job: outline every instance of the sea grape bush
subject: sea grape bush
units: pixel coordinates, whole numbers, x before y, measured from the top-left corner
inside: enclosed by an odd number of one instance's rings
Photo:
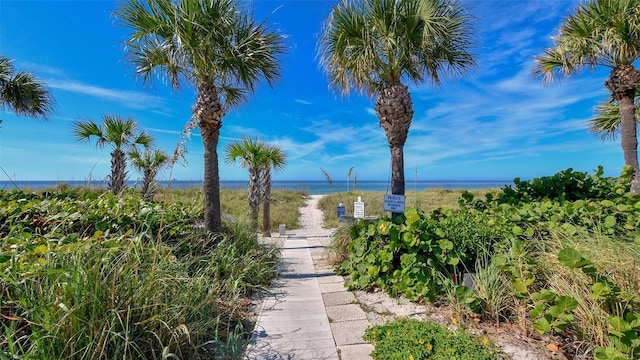
[[[499,227],[488,225],[489,220],[479,212],[462,213],[446,209],[442,209],[427,213],[421,213],[414,209],[407,209],[403,217],[398,217],[395,222],[388,219],[380,219],[373,223],[362,221],[354,225],[353,240],[349,245],[349,257],[342,265],[340,272],[351,274],[351,279],[347,283],[350,287],[363,289],[375,286],[394,294],[400,294],[415,301],[423,298],[434,299],[446,289],[451,288],[460,275],[474,266],[476,259],[486,253],[500,237]]]
[[[574,201],[584,199],[609,199],[622,196],[628,192],[630,179],[633,175],[632,167],[625,167],[619,178],[603,177],[604,169],[600,165],[593,176],[585,172],[577,172],[570,168],[559,172],[552,176],[536,178],[530,181],[523,181],[519,178],[514,179],[514,188],[507,186],[503,187],[495,200],[499,203],[520,204],[543,200],[554,200],[559,202]]]

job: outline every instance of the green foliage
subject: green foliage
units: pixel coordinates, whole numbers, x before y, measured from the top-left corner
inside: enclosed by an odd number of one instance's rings
[[[349,257],[342,265],[341,272],[351,274],[350,287],[364,289],[374,286],[379,287],[393,294],[401,294],[410,299],[417,300],[423,298],[432,299],[443,294],[454,285],[454,278],[466,270],[474,267],[476,259],[490,249],[497,238],[494,228],[486,224],[487,220],[478,212],[464,213],[443,209],[428,213],[420,213],[415,209],[407,209],[404,215],[395,222],[385,219],[380,219],[373,223],[362,221],[353,227],[353,241],[348,245]]]
[[[604,169],[600,165],[593,176],[583,172],[577,172],[570,168],[559,172],[552,176],[536,178],[530,181],[523,181],[519,178],[514,179],[514,187],[508,186],[504,187],[495,200],[499,204],[521,204],[544,200],[550,200],[560,202],[588,199],[594,200],[603,199],[612,199],[612,197],[620,197],[629,191],[629,182],[633,174],[632,169],[626,168],[619,178],[603,177]]]
[[[543,334],[553,334],[581,341],[586,352],[592,351],[596,359],[615,358],[637,358],[640,341],[638,313],[640,277],[637,268],[640,258],[637,247],[640,236],[640,197],[628,193],[628,184],[631,174],[629,167],[624,169],[620,178],[604,178],[600,167],[594,176],[567,170],[552,176],[525,182],[517,179],[515,188],[508,187],[497,193],[486,193],[484,199],[476,199],[472,193],[462,193],[458,209],[436,209],[423,214],[411,208],[394,222],[384,218],[373,223],[363,222],[354,225],[348,259],[341,264],[340,271],[351,275],[350,287],[364,289],[378,287],[394,295],[400,294],[414,300],[426,299],[431,300],[442,299],[446,293],[458,305],[458,311],[472,311],[474,318],[515,321],[523,332],[531,327]],[[461,271],[479,271],[476,276],[481,287],[469,288],[459,285]],[[492,273],[490,280],[484,272],[487,266],[475,265],[483,258],[491,258]],[[499,290],[490,284],[503,283],[509,281],[509,286],[501,286]],[[591,255],[595,262],[582,255],[584,250]],[[581,244],[577,252],[571,244]],[[553,261],[544,258],[548,255],[553,257]]]
[[[374,344],[374,350],[371,355],[375,359],[420,359],[443,360],[457,359],[492,360],[505,358],[487,338],[479,339],[472,338],[466,333],[462,331],[453,331],[431,322],[423,322],[413,319],[400,319],[384,325],[379,325],[368,328],[365,333],[364,338]]]
[[[532,325],[539,333],[544,334],[552,332],[560,333],[564,331],[566,326],[572,322],[573,318],[572,311],[576,309],[578,305],[577,301],[573,298],[569,296],[559,296],[548,289],[544,289],[531,295],[532,300],[537,300],[533,308],[530,313],[531,318],[536,320]]]
[[[511,285],[513,290],[513,295],[520,299],[528,298],[531,293],[531,287],[536,280],[535,265],[531,258],[522,241],[518,240],[514,240],[509,253],[495,255],[492,259],[494,266],[502,270],[509,276]]]
[[[135,197],[91,194],[85,195],[67,189],[62,195],[44,196],[14,192],[0,194],[0,213],[3,219],[3,236],[0,245],[0,332],[0,353],[13,358],[48,359],[193,359],[238,358],[247,340],[246,314],[249,296],[256,290],[268,285],[277,272],[278,249],[264,249],[253,234],[239,224],[220,234],[210,235],[193,229],[202,211],[177,204],[144,203]]]
[[[560,251],[558,257],[561,264],[571,268],[578,268],[592,279],[592,283],[589,296],[598,301],[608,314],[607,322],[609,326],[608,331],[613,346],[598,348],[594,353],[596,359],[626,358],[624,356],[635,358],[640,355],[640,296],[622,289],[609,277],[600,273],[596,268],[592,266],[590,261],[586,259],[574,249],[567,248]]]

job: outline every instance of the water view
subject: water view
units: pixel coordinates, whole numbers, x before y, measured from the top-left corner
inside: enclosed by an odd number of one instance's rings
[[[335,181],[332,185],[325,181],[316,180],[316,181],[287,180],[273,182],[273,188],[305,191],[311,195],[318,195],[349,191],[369,191],[391,193],[391,187],[389,181],[359,181],[355,183],[343,181]],[[427,189],[478,189],[501,188],[507,185],[511,185],[513,181],[503,180],[466,180],[462,181],[452,180],[442,181],[421,180],[406,183],[406,191],[421,191]],[[107,182],[103,181],[53,181],[0,181],[0,190],[25,190],[29,189],[38,190],[54,188],[60,184],[65,184],[72,187],[107,187]],[[179,189],[202,187],[202,180],[175,180],[173,181],[160,181],[161,187]],[[221,181],[220,184],[222,189],[242,189],[247,188],[247,181]],[[128,187],[140,187],[141,183],[134,181],[128,181]]]

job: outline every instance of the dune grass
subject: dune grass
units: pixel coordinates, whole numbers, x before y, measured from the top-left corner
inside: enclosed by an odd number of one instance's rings
[[[243,223],[241,200],[229,207],[240,220],[227,224],[221,234],[208,234],[200,230],[202,203],[198,190],[176,190],[166,194],[165,201],[143,202],[133,189],[118,197],[91,189],[64,189],[41,193],[0,192],[1,243],[0,254],[0,358],[59,359],[236,359],[241,357],[251,325],[247,316],[251,310],[250,298],[255,291],[267,287],[276,275],[279,252],[278,248],[265,248]],[[277,207],[287,208],[284,213],[297,219],[297,208],[304,200],[304,193],[276,194]],[[231,204],[230,194],[223,190],[223,202]],[[275,216],[276,221],[287,221],[284,217]]]

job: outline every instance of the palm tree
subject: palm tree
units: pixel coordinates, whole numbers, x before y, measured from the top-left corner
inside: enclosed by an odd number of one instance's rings
[[[545,50],[544,55],[537,57],[534,72],[542,76],[544,82],[549,82],[559,76],[569,77],[580,72],[585,68],[592,69],[599,67],[606,67],[611,69],[610,73],[605,85],[619,106],[621,143],[626,164],[634,168],[634,176],[631,182],[631,193],[640,194],[640,172],[637,151],[637,134],[634,102],[636,91],[640,86],[640,71],[632,64],[640,58],[640,0],[591,0],[579,4],[576,10],[563,21],[558,34],[553,38],[555,46]]]
[[[130,117],[125,119],[117,115],[103,115],[101,126],[90,119],[86,121],[76,121],[74,124],[74,134],[77,140],[84,143],[88,142],[95,137],[97,147],[101,149],[108,147],[112,147],[111,156],[111,171],[109,185],[109,190],[114,194],[118,194],[126,188],[126,156],[125,152],[139,146],[146,148],[150,147],[153,142],[152,136],[146,131],[139,131],[138,126],[134,119]]]
[[[262,80],[271,86],[280,76],[280,61],[277,57],[285,52],[283,37],[271,29],[263,22],[255,22],[246,11],[242,11],[237,0],[128,0],[115,12],[121,24],[132,30],[126,45],[128,60],[133,66],[135,74],[148,83],[157,75],[165,77],[174,89],[178,90],[185,84],[193,86],[196,91],[196,100],[193,109],[193,119],[200,128],[204,149],[204,197],[205,229],[217,232],[221,231],[218,154],[217,148],[223,116],[230,110],[245,102]]]
[[[18,114],[32,117],[46,119],[53,111],[54,102],[50,92],[46,89],[44,84],[28,72],[20,71],[16,73],[12,61],[6,57],[0,55],[0,107],[7,107]]]
[[[257,232],[260,198],[260,174],[267,164],[268,148],[264,142],[248,137],[242,137],[241,139],[228,144],[225,150],[225,162],[230,164],[239,161],[240,165],[249,170],[248,195],[248,213],[251,229]]]
[[[403,150],[414,113],[412,101],[406,82],[421,84],[428,79],[435,85],[440,85],[443,79],[459,75],[476,64],[468,49],[472,43],[473,28],[470,14],[458,0],[344,0],[334,7],[319,40],[319,55],[321,64],[327,74],[331,87],[347,96],[352,88],[375,99],[375,109],[380,125],[386,133],[391,153],[392,183],[392,194],[404,195],[405,190]]]
[[[170,159],[166,153],[159,149],[151,150],[147,148],[143,153],[137,148],[134,147],[129,153],[129,157],[133,166],[141,172],[143,173],[143,183],[141,191],[144,199],[150,202],[154,198],[156,187],[155,180],[158,170],[170,164]]]
[[[266,237],[270,237],[272,228],[271,223],[270,208],[272,180],[271,177],[271,167],[276,171],[280,171],[284,168],[286,161],[286,155],[280,147],[274,145],[267,147],[267,151],[264,158],[265,160],[261,173],[261,182],[260,186],[261,192],[261,196],[263,203],[263,219],[262,234]]]

